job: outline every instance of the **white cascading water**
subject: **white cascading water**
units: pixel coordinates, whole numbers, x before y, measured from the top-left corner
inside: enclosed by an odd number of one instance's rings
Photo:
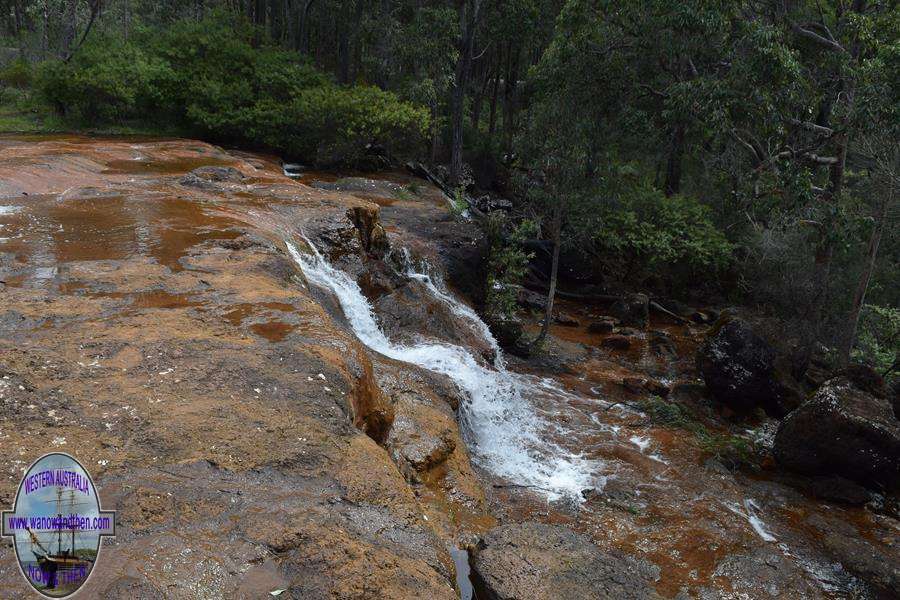
[[[302,254],[293,243],[287,242],[288,250],[311,284],[330,290],[337,298],[354,333],[369,348],[393,359],[406,362],[449,376],[469,398],[460,409],[460,420],[477,461],[496,475],[514,484],[543,491],[549,500],[568,499],[581,502],[583,490],[602,486],[605,479],[598,476],[600,465],[564,448],[549,439],[551,433],[564,437],[558,426],[543,419],[538,404],[562,392],[549,381],[507,371],[499,358],[494,368],[480,364],[468,350],[454,344],[438,342],[426,342],[404,345],[390,341],[379,327],[372,308],[356,282],[346,273],[331,266],[307,239],[312,254]],[[436,285],[432,277],[419,273],[407,274],[424,282],[427,288],[461,317],[471,322],[495,349],[497,344],[485,325],[470,308]]]

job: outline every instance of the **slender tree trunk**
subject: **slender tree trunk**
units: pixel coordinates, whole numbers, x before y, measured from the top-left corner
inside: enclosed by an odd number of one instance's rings
[[[59,48],[60,56],[67,57],[71,46],[75,39],[77,19],[77,0],[67,0],[62,18],[60,33]]]
[[[23,8],[20,0],[14,0],[13,5],[13,24],[15,31],[15,36],[18,42],[20,59],[24,60],[26,57],[26,53],[23,32],[24,27],[23,20]]]
[[[309,54],[310,38],[310,12],[315,0],[306,0],[300,15],[298,39],[298,50],[305,54]]]
[[[41,57],[45,59],[47,58],[49,50],[50,20],[48,3],[47,5],[46,1],[43,5],[41,40]]]
[[[436,163],[440,142],[441,133],[438,118],[439,117],[438,110],[438,103],[436,102],[432,105],[431,112],[431,118],[432,122],[431,126],[432,130],[432,135],[430,156],[430,160],[432,164]]]
[[[489,134],[493,136],[496,129],[496,120],[498,100],[499,90],[499,85],[501,77],[500,62],[501,58],[498,58],[498,64],[496,72],[494,75],[491,97],[489,123]]]
[[[522,51],[520,47],[516,47],[510,46],[509,50],[510,56],[508,69],[504,89],[504,105],[503,109],[504,125],[504,135],[505,147],[507,151],[511,150],[514,132],[515,118],[517,107],[517,94],[520,64]]]
[[[562,203],[561,199],[557,198],[554,208],[553,219],[553,248],[549,286],[544,319],[540,333],[531,345],[531,349],[537,349],[541,347],[548,335],[550,326],[553,320],[553,311],[557,284],[561,242],[562,212]]]
[[[392,13],[391,0],[382,0],[381,5],[381,17],[383,28],[376,46],[378,65],[376,76],[378,85],[383,89],[387,89],[389,82],[390,39],[392,27]]]
[[[490,79],[490,68],[483,65],[479,72],[480,78],[480,85],[478,86],[476,94],[472,104],[471,125],[472,129],[477,131],[480,124],[482,110],[484,97],[487,91],[487,87]]]
[[[123,36],[126,42],[129,38],[130,29],[131,11],[131,4],[130,0],[123,0],[123,11],[122,15],[123,23]]]
[[[344,18],[337,25],[339,29],[338,36],[338,56],[339,64],[338,79],[340,83],[345,84],[349,83],[350,75],[350,54],[349,31],[349,26],[348,19]]]
[[[857,287],[848,321],[848,328],[842,343],[839,354],[839,361],[842,367],[849,363],[851,352],[856,340],[858,325],[861,311],[876,262],[878,252],[882,237],[887,214],[887,206],[892,203],[894,190],[892,185],[888,200],[883,200],[879,208],[869,242],[866,262]]]
[[[666,176],[664,187],[664,192],[667,198],[679,193],[682,175],[682,163],[684,151],[685,128],[683,124],[678,124],[674,129],[667,161]]]
[[[465,97],[467,89],[471,67],[474,44],[475,32],[479,19],[482,0],[466,0],[461,4],[460,17],[462,36],[460,42],[460,53],[456,68],[455,83],[451,99],[451,124],[452,130],[450,180],[451,186],[456,187],[461,184],[463,168],[463,128]]]

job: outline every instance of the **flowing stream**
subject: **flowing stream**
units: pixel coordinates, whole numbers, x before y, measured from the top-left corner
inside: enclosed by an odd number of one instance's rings
[[[355,335],[369,348],[388,357],[413,364],[450,377],[468,397],[459,410],[461,425],[476,460],[491,472],[513,484],[542,491],[550,501],[564,499],[580,501],[582,490],[601,487],[604,480],[600,475],[601,464],[588,460],[552,440],[566,437],[557,425],[542,417],[549,405],[558,405],[564,392],[546,380],[512,372],[506,369],[494,339],[485,325],[471,309],[456,299],[428,274],[415,272],[408,264],[408,276],[419,280],[458,316],[472,324],[498,352],[494,366],[481,364],[470,351],[457,345],[441,342],[422,342],[406,345],[390,341],[379,327],[373,310],[357,283],[346,273],[331,266],[308,240],[311,254],[301,253],[294,244],[287,242],[288,250],[311,284],[329,290],[336,296]]]

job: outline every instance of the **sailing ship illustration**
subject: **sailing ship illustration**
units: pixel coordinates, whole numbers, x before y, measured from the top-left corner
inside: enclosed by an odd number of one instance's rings
[[[80,554],[77,544],[78,531],[71,521],[68,528],[61,527],[66,516],[75,514],[75,507],[84,503],[75,502],[74,490],[70,490],[67,501],[62,501],[63,490],[58,487],[55,501],[56,507],[55,511],[60,524],[55,530],[41,532],[56,537],[45,544],[41,542],[36,532],[26,528],[31,540],[31,551],[35,558],[40,572],[38,576],[31,579],[39,579],[47,590],[57,590],[78,584],[86,578],[93,565],[93,561],[89,556],[91,551],[86,547],[81,549]],[[54,540],[56,544],[56,552],[51,551]]]

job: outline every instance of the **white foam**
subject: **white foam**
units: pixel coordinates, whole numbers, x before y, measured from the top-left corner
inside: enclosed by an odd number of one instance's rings
[[[633,436],[628,439],[631,443],[638,447],[639,451],[642,453],[644,453],[651,443],[650,439],[637,436]]]
[[[20,211],[24,207],[12,205],[0,205],[0,215],[7,215],[16,213]]]
[[[756,533],[766,542],[774,542],[778,540],[767,528],[764,522],[760,519],[756,513],[760,507],[750,498],[744,500],[744,510],[734,504],[726,503],[726,507],[734,513],[746,519]]]
[[[438,275],[430,273],[430,269],[419,267],[423,272],[418,271],[410,259],[408,251],[404,248],[402,253],[403,261],[407,276],[423,283],[430,292],[447,306],[455,316],[468,323],[475,333],[482,337],[490,346],[496,358],[497,364],[503,366],[502,353],[498,343],[487,325],[472,308],[450,294]]]
[[[550,501],[565,498],[582,501],[581,490],[602,486],[602,478],[597,476],[600,465],[562,447],[548,438],[547,433],[555,427],[541,418],[537,407],[549,402],[556,389],[544,380],[507,371],[500,360],[494,367],[481,364],[467,349],[449,343],[423,342],[407,345],[391,342],[379,328],[373,310],[355,281],[347,274],[330,266],[310,242],[311,254],[303,254],[289,241],[286,247],[311,284],[330,290],[337,298],[354,333],[367,347],[391,358],[413,364],[449,376],[468,397],[460,409],[461,426],[477,461],[496,475],[513,483],[543,491]],[[480,322],[475,312],[437,287],[429,277],[430,291],[472,322]],[[487,340],[494,340],[482,322]]]

